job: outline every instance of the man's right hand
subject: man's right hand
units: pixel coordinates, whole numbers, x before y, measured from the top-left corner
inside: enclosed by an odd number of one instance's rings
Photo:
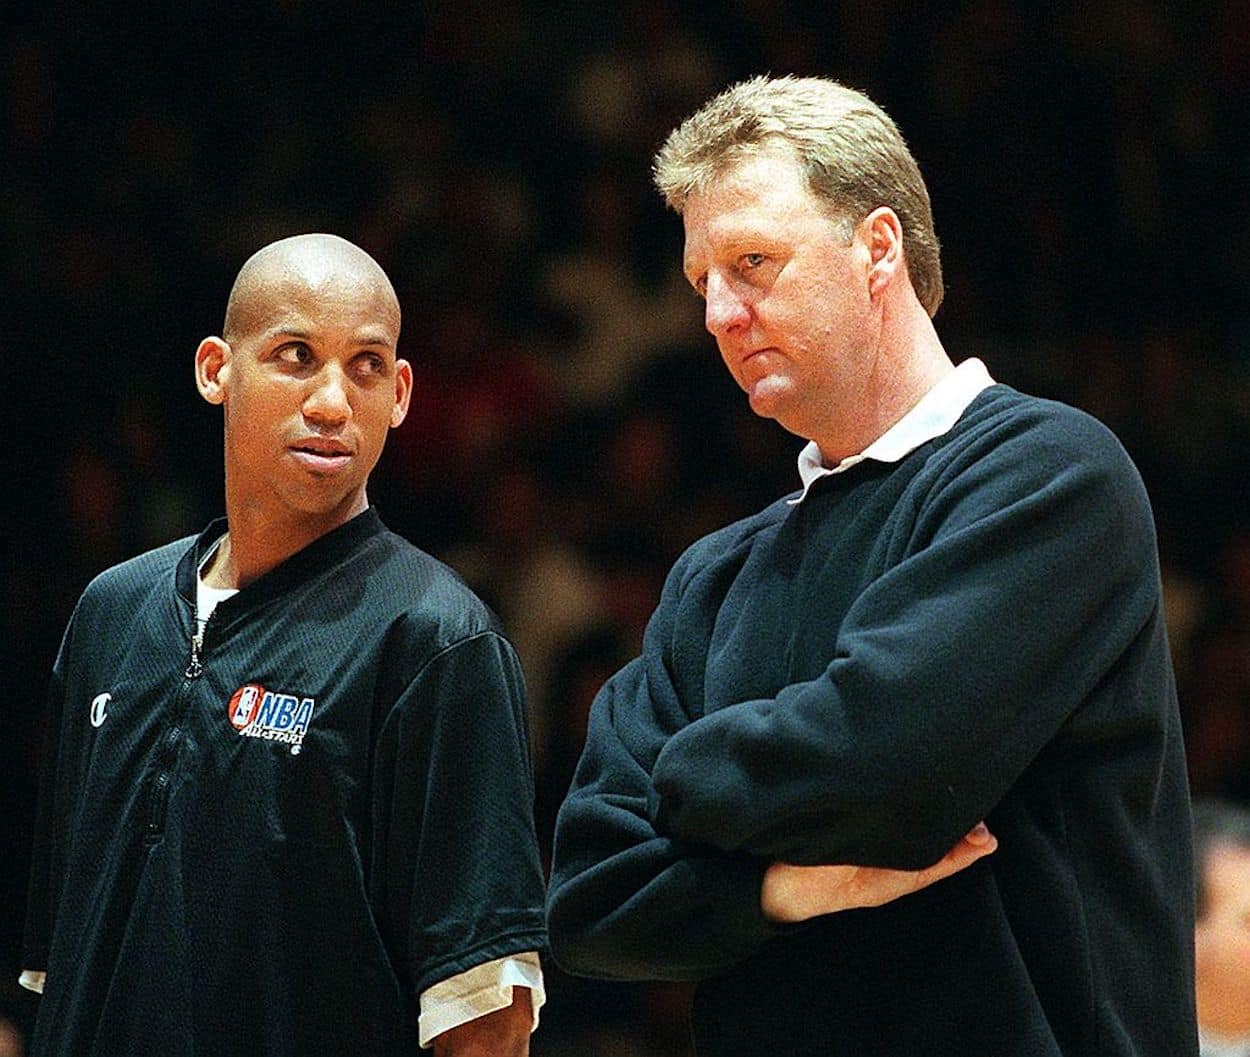
[[[765,873],[761,890],[761,906],[765,917],[775,922],[794,923],[821,915],[854,908],[879,906],[926,887],[964,869],[996,849],[998,841],[981,822],[940,860],[926,869],[912,871],[863,866],[837,865],[800,866],[779,862],[772,864]]]

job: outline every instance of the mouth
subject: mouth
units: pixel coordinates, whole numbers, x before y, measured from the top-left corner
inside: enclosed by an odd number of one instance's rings
[[[776,352],[775,347],[769,346],[759,348],[746,350],[739,358],[739,368],[744,369],[753,366],[755,362],[763,355]]]
[[[323,472],[336,470],[346,465],[352,459],[352,452],[347,445],[339,441],[326,438],[306,438],[290,445],[288,449],[296,459],[311,469]]]

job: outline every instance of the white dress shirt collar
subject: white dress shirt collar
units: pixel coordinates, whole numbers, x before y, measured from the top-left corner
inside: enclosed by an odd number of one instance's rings
[[[860,453],[848,456],[833,467],[825,467],[818,445],[811,440],[798,455],[798,467],[803,486],[802,494],[789,502],[793,504],[803,501],[814,481],[829,475],[840,473],[867,459],[883,462],[897,462],[921,445],[948,432],[958,420],[977,395],[995,383],[980,359],[971,358],[964,361],[929,390],[911,410]]]

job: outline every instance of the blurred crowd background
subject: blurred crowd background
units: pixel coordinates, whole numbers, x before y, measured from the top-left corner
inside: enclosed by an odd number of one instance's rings
[[[649,186],[649,160],[669,128],[724,85],[757,72],[827,74],[866,90],[898,120],[927,176],[943,251],[948,294],[937,327],[953,358],[982,357],[998,380],[1089,409],[1117,432],[1141,468],[1155,507],[1194,791],[1250,804],[1250,135],[1250,4],[1212,3],[835,0],[810,4],[777,0],[470,0],[350,5],[324,0],[119,4],[50,0],[0,11],[0,363],[9,452],[0,576],[0,1018],[0,1055],[16,1054],[34,1006],[15,986],[45,684],[63,626],[83,585],[103,567],[198,528],[222,510],[219,413],[195,395],[190,358],[201,336],[219,331],[227,291],[241,261],[268,240],[309,230],[335,231],[369,249],[393,277],[405,314],[400,350],[416,367],[416,398],[369,491],[389,525],[454,566],[499,612],[525,663],[532,701],[539,827],[547,847],[596,687],[634,653],[669,564],[694,538],[795,488],[798,440],[751,416],[702,329],[701,305],[679,276],[681,229]],[[552,968],[536,1056],[666,1057],[684,1052],[684,990],[571,981]]]

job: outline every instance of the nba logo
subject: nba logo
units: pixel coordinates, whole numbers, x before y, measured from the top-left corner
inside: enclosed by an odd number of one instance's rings
[[[241,731],[248,727],[255,717],[258,705],[265,693],[264,688],[257,684],[246,684],[238,689],[230,699],[228,707],[228,714],[230,722],[236,729]]]
[[[300,754],[316,703],[313,697],[267,690],[257,682],[240,686],[229,699],[227,707],[228,720],[239,735],[246,738],[275,742],[289,746],[291,755]]]

